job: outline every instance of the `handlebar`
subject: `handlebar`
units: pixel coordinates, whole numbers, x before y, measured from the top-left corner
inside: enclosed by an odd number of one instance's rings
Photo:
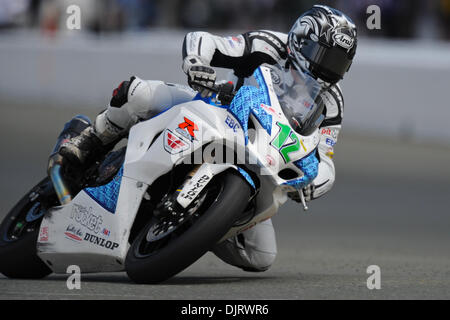
[[[217,99],[222,102],[223,105],[227,105],[230,104],[234,97],[236,93],[235,91],[234,93],[234,86],[232,82],[228,82],[220,85],[217,85],[207,86],[201,83],[195,82],[191,82],[191,85],[195,85],[195,86],[203,88],[213,92],[217,94]]]

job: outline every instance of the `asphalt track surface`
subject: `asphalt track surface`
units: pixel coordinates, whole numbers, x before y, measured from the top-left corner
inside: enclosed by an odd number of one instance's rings
[[[81,290],[67,290],[65,275],[52,275],[42,280],[11,280],[0,275],[0,299],[450,299],[450,212],[448,203],[450,192],[450,148],[362,135],[345,131],[345,119],[344,128],[335,150],[337,181],[332,191],[324,197],[310,204],[310,211],[306,215],[297,203],[286,203],[274,219],[278,244],[278,256],[271,269],[263,273],[248,273],[227,265],[209,253],[179,275],[160,285],[136,285],[129,280],[125,273],[82,274]],[[58,133],[66,120],[78,113],[84,113],[92,118],[100,110],[67,109],[44,106],[26,107],[2,103],[0,122],[1,173],[0,186],[0,219],[28,189],[45,175],[47,157]],[[369,290],[366,285],[367,269],[371,264],[381,267],[381,290]]]

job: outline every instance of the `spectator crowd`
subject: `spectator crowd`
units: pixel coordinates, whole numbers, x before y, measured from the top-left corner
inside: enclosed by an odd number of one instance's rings
[[[287,31],[299,15],[316,3],[330,5],[348,14],[357,24],[360,34],[370,37],[450,39],[450,0],[324,0],[320,1],[304,0],[300,1],[284,0],[0,0],[0,30],[15,28],[38,28],[56,31],[64,26],[63,19],[67,14],[66,9],[69,5],[74,4],[80,6],[83,29],[95,33],[101,33],[167,28],[222,30],[248,30],[264,28]],[[371,5],[377,5],[381,10],[381,30],[370,30],[366,28],[366,22],[369,15],[366,8]]]

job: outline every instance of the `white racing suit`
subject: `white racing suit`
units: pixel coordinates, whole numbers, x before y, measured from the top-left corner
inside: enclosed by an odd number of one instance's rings
[[[255,31],[232,37],[220,37],[204,32],[191,32],[186,35],[183,45],[183,69],[185,73],[193,62],[211,66],[232,69],[237,79],[237,87],[243,85],[245,78],[253,74],[254,70],[263,63],[272,64],[279,63],[283,65],[286,61],[286,50],[287,34],[269,31]],[[192,100],[197,92],[186,86],[168,84],[161,81],[144,80],[133,76],[129,81],[123,81],[114,92],[109,107],[97,117],[94,125],[97,136],[106,144],[127,133],[132,126],[143,119],[149,119],[164,110],[178,104]],[[268,269],[274,261],[277,252],[275,235],[271,220],[267,220],[233,238],[216,245],[213,251],[219,258],[228,263],[248,271],[263,271]],[[321,196],[330,190],[335,180],[335,168],[332,160],[334,147],[341,127],[343,112],[343,97],[339,85],[333,85],[326,91],[322,95],[326,111],[325,118],[320,128],[321,140],[318,148],[319,168],[317,176],[305,192],[307,201]]]

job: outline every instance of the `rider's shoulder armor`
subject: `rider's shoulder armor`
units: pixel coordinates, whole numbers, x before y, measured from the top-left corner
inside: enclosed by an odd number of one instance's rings
[[[244,78],[251,76],[256,68],[265,63],[270,64],[283,63],[287,57],[287,50],[286,46],[287,38],[287,34],[277,32],[262,30],[245,33],[236,38],[240,41],[243,40],[244,44],[243,50],[238,54],[234,55],[231,49],[227,52],[223,52],[217,48],[214,53],[213,57],[211,61],[211,66],[228,68],[233,69],[236,76]],[[222,38],[224,48],[228,43],[229,38]]]
[[[323,127],[337,125],[341,125],[343,116],[344,108],[344,100],[341,88],[340,88],[339,84],[333,84],[329,89],[325,91],[321,94],[321,98],[323,99],[325,108],[325,119],[322,123],[320,127]]]
[[[287,49],[286,45],[287,41],[287,34],[272,31],[264,30],[257,31],[252,31],[242,34],[246,42],[246,52],[244,52],[244,55],[258,52],[266,54],[270,57],[277,62],[281,62],[287,58]]]

